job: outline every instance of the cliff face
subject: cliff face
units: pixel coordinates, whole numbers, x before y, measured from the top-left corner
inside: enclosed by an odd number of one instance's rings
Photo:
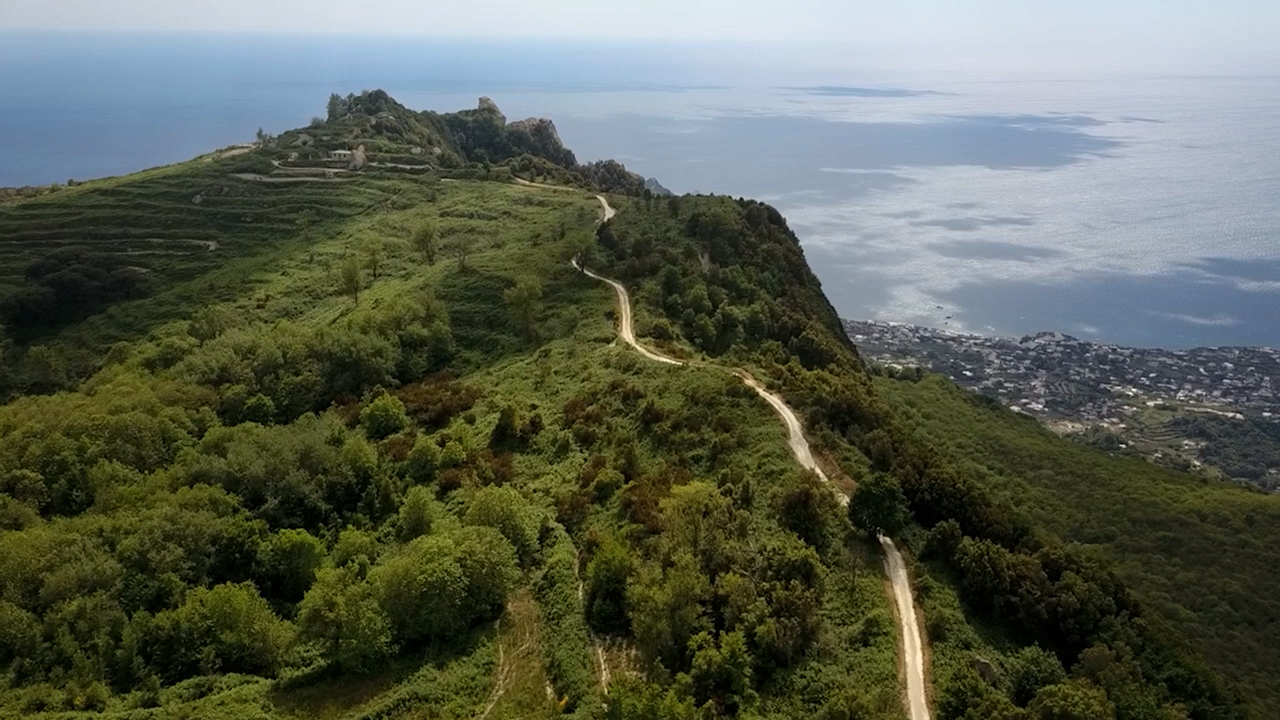
[[[675,194],[663,186],[656,178],[650,177],[644,181],[644,187],[650,190],[654,195],[666,197]]]
[[[525,155],[550,163],[567,172],[562,182],[584,181],[601,190],[639,196],[647,186],[654,194],[665,195],[669,193],[654,181],[648,181],[613,160],[580,164],[573,152],[565,146],[554,123],[550,119],[532,117],[508,122],[507,117],[490,97],[480,97],[474,108],[448,113],[410,110],[380,89],[331,99],[330,119],[310,127],[286,132],[279,138],[283,146],[300,148],[304,159],[323,158],[326,152],[338,149],[347,150],[362,146],[375,155],[396,156],[428,156],[431,164],[443,167],[456,167],[471,163],[503,164]]]
[[[513,146],[526,152],[543,157],[566,168],[572,168],[577,165],[576,156],[564,146],[552,120],[545,118],[528,118],[507,124],[506,129]]]
[[[552,121],[544,118],[530,118],[509,123],[497,105],[490,98],[480,97],[476,109],[444,114],[439,116],[467,161],[500,163],[526,153],[542,158],[567,169],[573,169],[577,163],[573,153],[565,148]]]

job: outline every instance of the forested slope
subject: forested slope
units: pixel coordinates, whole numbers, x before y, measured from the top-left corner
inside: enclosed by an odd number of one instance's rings
[[[437,142],[461,167],[368,169],[302,182],[263,182],[276,148],[213,157],[0,204],[0,226],[24,236],[3,249],[12,293],[63,307],[58,288],[91,281],[104,292],[48,324],[16,329],[5,349],[12,398],[0,411],[0,662],[8,670],[0,716],[99,712],[115,717],[604,717],[902,718],[894,625],[874,533],[903,538],[926,560],[915,567],[932,647],[934,713],[940,718],[1241,718],[1229,681],[1240,680],[1263,717],[1275,706],[1259,673],[1275,666],[1262,648],[1252,668],[1215,654],[1209,670],[1166,628],[1201,625],[1201,650],[1214,632],[1239,632],[1230,615],[1189,603],[1197,583],[1219,582],[1221,606],[1267,586],[1206,567],[1230,539],[1207,531],[1179,566],[1185,586],[1169,602],[1134,564],[1164,548],[1103,553],[1061,544],[1081,537],[1090,506],[1071,506],[1038,472],[1064,472],[1122,507],[1143,485],[1131,468],[1092,453],[1077,469],[1011,464],[913,407],[910,395],[871,377],[849,342],[785,221],[768,205],[722,197],[613,196],[619,217],[599,227],[591,194],[510,183],[514,175],[597,187],[623,177],[612,165],[585,171],[541,140],[477,160],[461,135],[492,149],[493,108],[454,117],[407,114],[382,93],[342,100],[317,127],[353,140]],[[750,368],[800,409],[827,474],[855,493],[848,517],[814,476],[797,471],[773,411],[732,376],[695,361]],[[573,257],[632,286],[638,333],[691,366],[649,364],[615,341],[612,292],[571,267]],[[1253,498],[1203,486],[1205,507],[1263,513]],[[1250,572],[1272,556],[1244,515]],[[144,239],[217,241],[217,250],[135,246]],[[1039,430],[1014,425],[1004,437],[1014,450]],[[1142,534],[1181,510],[1151,511]],[[148,280],[139,292],[117,292],[139,272]],[[77,244],[100,256],[54,254]]]
[[[770,377],[795,407],[807,410],[809,431],[850,483],[859,485],[850,508],[855,523],[906,535],[927,560],[919,588],[934,645],[934,688],[940,717],[1058,717],[1068,705],[1086,709],[1081,717],[1236,717],[1246,711],[1236,705],[1237,691],[1201,662],[1168,622],[1204,623],[1203,637],[1219,631],[1221,618],[1210,612],[1169,618],[1170,605],[1148,600],[1084,548],[1062,544],[1060,523],[1044,522],[1057,508],[1037,508],[1033,497],[1008,493],[983,465],[989,456],[977,447],[951,453],[949,445],[964,426],[926,427],[896,396],[873,384],[843,337],[827,329],[836,321],[785,224],[770,207],[750,201],[688,197],[655,202],[637,201],[599,236],[614,273],[639,285],[634,294],[650,311],[646,333],[654,342],[736,361]],[[1118,502],[1138,502],[1140,481],[1102,454],[1093,454],[1092,461],[1106,467],[1094,479]],[[1193,582],[1202,589],[1222,579],[1203,555],[1187,566],[1205,569]],[[1270,700],[1244,689],[1255,712],[1270,707]],[[1214,487],[1207,492],[1217,498],[1239,497],[1236,490]],[[1236,679],[1240,668],[1224,663],[1217,666]],[[1230,551],[1226,538],[1217,537],[1221,552]],[[1070,472],[1087,475],[1077,463]]]
[[[1157,616],[1239,684],[1243,696],[1259,717],[1272,717],[1280,705],[1280,577],[1274,570],[1280,543],[1280,498],[1156,467],[1141,460],[1114,457],[1064,441],[1035,423],[958,389],[938,376],[916,383],[878,378],[876,389],[928,439],[980,483],[1007,498],[1037,524],[1083,546],[1088,553],[1112,561],[1119,575],[1131,581],[1142,603],[1158,611]]]
[[[600,716],[608,676],[612,713],[631,716],[719,714],[788,717],[855,702],[876,717],[900,718],[891,613],[876,559],[846,524],[831,496],[796,471],[770,409],[729,375],[650,367],[613,343],[611,294],[572,269],[568,259],[596,245],[594,197],[490,181],[375,174],[332,183],[270,185],[234,178],[244,158],[176,165],[163,173],[196,184],[222,168],[218,182],[283,213],[324,188],[341,200],[357,192],[373,200],[358,214],[317,213],[263,235],[264,247],[227,242],[226,264],[187,276],[156,266],[160,289],[143,298],[118,298],[10,350],[64,362],[91,347],[104,349],[85,379],[30,386],[0,410],[0,656],[11,687],[0,693],[0,716],[95,710],[116,716],[353,717]],[[85,185],[14,205],[17,226],[28,202],[57,203],[65,212],[154,176]],[[128,206],[97,204],[95,227],[128,225]],[[105,349],[96,333],[123,316],[141,320]],[[238,235],[189,216],[188,228]],[[157,211],[187,213],[189,196]]]

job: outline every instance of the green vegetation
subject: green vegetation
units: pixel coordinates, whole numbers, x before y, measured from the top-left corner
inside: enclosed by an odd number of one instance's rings
[[[261,141],[256,150],[0,201],[0,267],[13,298],[43,296],[64,314],[11,331],[0,423],[0,664],[7,670],[0,715],[61,716],[92,710],[110,717],[582,717],[902,718],[894,613],[884,587],[876,531],[894,534],[922,557],[915,569],[932,652],[939,718],[1240,718],[1229,689],[1168,631],[1174,626],[1252,692],[1253,709],[1272,709],[1268,627],[1255,627],[1252,658],[1222,657],[1212,633],[1243,633],[1243,588],[1267,592],[1267,500],[1165,474],[1158,485],[1116,460],[1061,441],[927,378],[916,383],[871,379],[778,212],[763,204],[717,197],[653,198],[614,163],[580,168],[545,123],[507,123],[492,105],[450,115],[409,112],[379,91],[330,99],[327,120]],[[695,363],[681,368],[648,362],[615,340],[612,291],[571,267],[574,255],[632,287],[639,332],[672,354],[750,369],[800,408],[827,473],[856,494],[848,514],[814,475],[797,470],[774,412],[731,373]],[[617,219],[601,226],[591,194],[509,182],[513,177],[624,191]],[[359,147],[371,166],[343,174],[321,155]],[[1140,537],[1108,536],[1106,519],[1141,524]],[[280,175],[274,161],[335,176]],[[1158,503],[1165,488],[1186,488],[1187,497]],[[58,295],[65,281],[95,292]]]
[[[1280,545],[1280,498],[1162,469],[1139,459],[1114,458],[1060,439],[1033,422],[958,389],[935,376],[916,383],[879,379],[876,388],[946,457],[952,459],[971,481],[995,496],[1012,499],[1025,520],[1076,544],[1078,554],[1105,562],[1132,588],[1130,612],[1141,613],[1153,628],[1160,628],[1170,647],[1182,645],[1167,638],[1180,637],[1235,682],[1236,690],[1257,717],[1270,717],[1280,702],[1275,668],[1280,666],[1278,627],[1267,619],[1280,613],[1273,554]],[[1108,662],[1125,663],[1124,653]]]
[[[1280,423],[1258,418],[1241,420],[1202,414],[1184,414],[1170,421],[1170,427],[1184,436],[1203,443],[1199,456],[1206,462],[1220,469],[1229,477],[1248,479],[1269,488],[1280,481],[1275,475],[1280,474]]]
[[[442,718],[567,713],[601,717],[605,676],[619,712],[657,691],[669,702],[715,714],[786,716],[825,704],[828,693],[854,694],[883,718],[899,718],[891,624],[867,632],[863,616],[890,617],[877,567],[827,495],[797,475],[772,411],[727,374],[653,366],[613,343],[611,292],[574,271],[567,260],[591,244],[598,213],[590,194],[409,173],[374,172],[328,181],[270,183],[238,177],[271,147],[247,155],[209,159],[80,186],[3,206],[3,220],[35,242],[43,221],[75,235],[111,262],[149,264],[145,297],[103,294],[56,321],[15,335],[11,402],[0,408],[0,610],[5,620],[0,656],[8,672],[0,715],[96,710],[120,717],[154,708],[163,715],[400,717],[428,708]],[[217,247],[153,244],[168,254],[124,254],[124,227],[137,235],[207,239]],[[44,262],[38,248],[89,264],[50,236],[24,248],[18,263]],[[350,107],[332,126],[369,127]],[[458,262],[431,262],[439,250]]]
[[[1018,494],[1016,509],[1009,486],[993,481],[1003,463],[1034,457],[1040,464],[1003,469],[1012,477],[1035,469],[1047,484],[1071,472],[1081,479],[1072,491],[1111,493],[1109,510],[1134,507],[1114,495],[1143,482],[1127,465],[1058,439],[1028,420],[1017,421],[1030,437],[1012,436],[1009,443],[1044,441],[1085,455],[1090,461],[968,443],[964,428],[988,426],[951,417],[931,423],[939,403],[904,406],[892,387],[931,388],[935,382],[872,381],[842,336],[829,329],[835,319],[801,257],[797,243],[773,210],[751,201],[684,197],[662,211],[638,200],[598,237],[614,273],[638,285],[640,327],[659,344],[690,355],[704,354],[749,367],[781,388],[793,406],[805,411],[810,435],[874,504],[850,509],[861,528],[881,529],[900,524],[904,502],[912,520],[904,532],[930,561],[916,569],[938,584],[950,612],[938,627],[964,645],[939,650],[945,671],[933,677],[941,717],[1058,717],[1064,704],[1093,708],[1099,692],[1118,717],[1238,717],[1245,713],[1232,690],[1199,659],[1172,623],[1202,623],[1193,636],[1203,638],[1226,628],[1221,614],[1174,607],[1143,596],[1086,548],[1063,544],[1059,537],[1082,540],[1064,528],[1061,504],[1046,501],[1032,513],[1037,496]],[[992,648],[990,663],[1011,663],[1034,643],[1052,652],[1069,674],[1068,686],[1046,685],[1030,698],[979,672],[973,649]],[[1218,553],[1239,552],[1233,541],[1218,536],[1212,557],[1204,546],[1190,563],[1201,576],[1186,579],[1188,592],[1206,591],[1211,582],[1224,583]],[[1222,487],[1204,488],[1216,500],[1259,498]],[[1255,713],[1275,702],[1258,693],[1248,697]],[[1218,667],[1243,680],[1239,666],[1219,658]],[[1154,527],[1135,542],[1160,543],[1160,530]],[[1247,570],[1251,582],[1267,573],[1261,565]],[[1086,468],[1113,481],[1086,481]],[[1201,482],[1177,475],[1179,482],[1205,487]],[[1257,600],[1240,595],[1234,607]],[[1249,677],[1250,691],[1260,690],[1256,677]],[[1167,521],[1178,513],[1152,511]]]

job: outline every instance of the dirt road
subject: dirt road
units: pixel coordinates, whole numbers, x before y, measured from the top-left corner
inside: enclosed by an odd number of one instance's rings
[[[878,537],[885,554],[885,568],[892,585],[899,625],[902,663],[906,677],[907,693],[906,702],[910,720],[930,720],[925,683],[923,648],[910,580],[903,558],[891,539],[885,536]],[[768,403],[782,420],[787,430],[789,447],[798,464],[816,474],[826,483],[828,478],[815,461],[798,417],[780,396],[769,391],[744,369],[729,370]],[[573,265],[589,276],[613,286],[618,299],[619,316],[618,335],[629,345],[646,358],[661,363],[680,366],[687,364],[639,345],[635,338],[629,294],[623,284],[587,270],[575,259]],[[602,195],[596,195],[602,207],[602,223],[617,214]],[[836,489],[841,506],[848,505],[849,497]]]
[[[900,629],[901,652],[907,683],[907,704],[911,720],[930,720],[930,711],[928,706],[924,672],[925,663],[918,619],[916,615],[910,579],[903,559],[891,538],[881,535],[879,539],[885,554],[885,568],[893,589]]]

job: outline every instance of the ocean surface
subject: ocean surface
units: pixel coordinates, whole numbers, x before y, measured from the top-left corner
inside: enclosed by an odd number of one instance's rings
[[[844,317],[892,320],[1009,336],[1053,329],[1100,342],[1139,346],[1280,345],[1280,77],[1068,77],[989,77],[793,68],[736,47],[671,48],[637,45],[566,45],[366,38],[247,36],[0,35],[0,185],[42,184],[131,172],[251,139],[258,126],[275,133],[323,114],[327,95],[382,87],[411,108],[445,110],[473,107],[481,94],[495,100],[509,118],[548,116],[581,161],[611,157],[677,191],[756,197],[775,204],[787,216],[833,303]]]

